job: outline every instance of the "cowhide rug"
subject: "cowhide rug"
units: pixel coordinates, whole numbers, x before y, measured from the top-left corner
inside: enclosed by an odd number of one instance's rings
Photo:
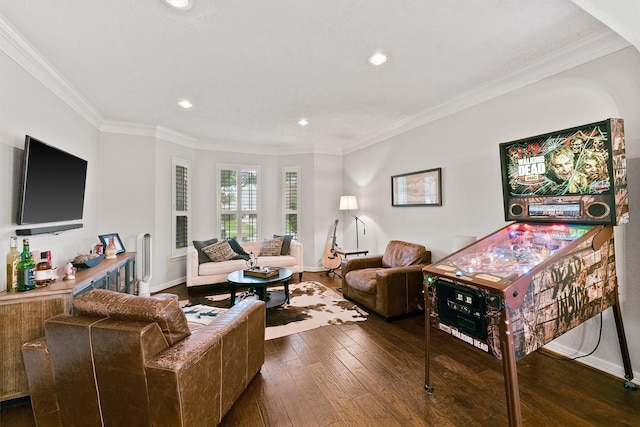
[[[302,282],[289,284],[290,303],[267,310],[267,327],[265,333],[265,340],[272,339],[328,325],[362,321],[366,320],[367,313],[352,302],[346,300],[339,294],[318,282]],[[182,304],[190,322],[205,324],[210,322],[216,314],[223,311],[230,306],[230,294],[215,295],[191,297],[189,301],[183,301]],[[258,298],[245,292],[236,295],[240,298]],[[268,287],[268,291],[285,291],[283,286]]]

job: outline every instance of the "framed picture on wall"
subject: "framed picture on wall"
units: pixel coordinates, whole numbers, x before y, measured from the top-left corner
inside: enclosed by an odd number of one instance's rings
[[[441,168],[435,168],[433,169],[425,170],[397,175],[391,177],[392,195],[392,206],[396,207],[415,206],[442,206],[441,183]]]
[[[118,233],[112,233],[110,234],[100,235],[99,238],[105,249],[105,251],[109,242],[110,238],[114,237],[114,243],[116,247],[116,254],[120,254],[125,252],[125,249],[119,236]]]

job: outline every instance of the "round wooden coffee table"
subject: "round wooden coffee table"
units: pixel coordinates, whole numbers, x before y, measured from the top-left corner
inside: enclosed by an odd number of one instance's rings
[[[292,271],[287,268],[279,268],[279,275],[267,278],[263,278],[245,275],[243,270],[238,270],[233,272],[228,275],[227,280],[230,286],[230,294],[231,299],[230,306],[235,305],[235,293],[238,286],[256,289],[255,290],[260,300],[265,301],[267,308],[273,308],[289,302],[289,282],[292,276]],[[284,283],[284,292],[276,291],[267,291],[267,286],[273,286],[280,283]]]

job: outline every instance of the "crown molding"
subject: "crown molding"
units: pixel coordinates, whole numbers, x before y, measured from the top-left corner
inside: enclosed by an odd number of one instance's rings
[[[309,154],[319,154],[342,155],[342,151],[341,147],[317,144],[291,145],[272,143],[263,143],[240,141],[228,141],[223,143],[199,141],[196,145],[197,149],[212,151],[229,152],[249,154],[255,154],[275,156]]]
[[[343,154],[348,154],[419,127],[523,87],[629,47],[629,43],[610,29],[604,29],[591,36],[542,57],[536,61],[532,62],[489,80],[482,85],[471,89],[454,98],[419,113],[378,129],[359,139],[347,144],[343,147]]]
[[[294,147],[286,145],[274,143],[262,143],[234,141],[223,143],[211,143],[203,142],[191,137],[163,127],[146,125],[130,122],[104,120],[99,127],[99,131],[105,133],[149,137],[200,150],[266,155],[316,154],[323,154],[342,155],[341,149],[336,147],[327,147],[315,144],[310,144]]]
[[[197,148],[197,139],[191,137],[161,126],[156,127],[155,137],[158,139],[184,146],[191,148]]]
[[[103,119],[101,113],[68,82],[46,59],[37,49],[25,39],[22,34],[0,13],[0,49],[36,79],[94,127],[98,129]]]
[[[163,127],[146,125],[130,122],[104,120],[99,127],[100,132],[125,135],[150,137],[161,140],[192,148],[196,148],[197,140],[191,137]]]

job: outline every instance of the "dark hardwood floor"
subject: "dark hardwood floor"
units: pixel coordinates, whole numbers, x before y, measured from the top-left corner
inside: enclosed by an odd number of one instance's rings
[[[370,315],[367,321],[350,324],[328,326],[268,341],[266,347],[266,360],[262,369],[221,423],[225,426],[507,426],[507,419],[504,386],[501,362],[439,331],[433,331],[432,347],[431,382],[436,391],[430,395],[424,391],[424,316],[420,315],[386,323],[374,315]],[[552,359],[549,354],[539,351],[526,357],[517,363],[524,426],[640,426],[640,393],[624,389],[623,381],[575,362]],[[27,401],[3,405],[0,420],[0,426],[34,426],[30,405]],[[304,273],[304,280],[317,280],[333,288],[340,286],[340,279],[323,277],[316,273]],[[184,296],[185,287],[178,287],[171,290]]]

